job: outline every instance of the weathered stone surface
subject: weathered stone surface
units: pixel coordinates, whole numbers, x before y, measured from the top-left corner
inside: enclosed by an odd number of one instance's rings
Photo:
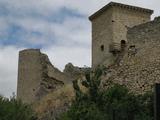
[[[128,41],[128,46],[122,59],[121,60],[119,65],[114,65],[110,66],[108,71],[105,72],[109,73],[104,77],[105,84],[110,81],[126,85],[129,89],[136,93],[143,93],[147,91],[153,90],[153,87],[155,83],[160,83],[160,32],[160,18],[157,18],[153,21],[149,22],[136,26],[132,28],[129,28],[127,35]],[[130,47],[133,46],[136,48],[132,49],[132,54],[130,53],[131,51]]]
[[[51,92],[61,87],[65,84],[71,83],[72,80],[74,80],[67,75],[60,71],[51,64],[46,54],[41,53],[39,49],[28,49],[26,50],[20,51],[19,56],[19,60],[18,79],[17,94],[17,98],[22,100],[22,101],[27,103],[31,103],[35,101],[39,100],[44,96],[50,92]]]
[[[103,8],[94,14],[100,14],[93,18],[95,19],[90,19],[92,23],[92,67],[96,67],[98,65],[103,63],[106,65],[112,64],[116,57],[110,52],[113,46],[118,49],[117,51],[118,51],[121,43],[121,41],[125,41],[127,44],[127,38],[126,36],[127,32],[127,28],[133,27],[133,26],[137,25],[150,21],[150,17],[152,13],[153,12],[145,12],[145,9],[141,8],[133,7],[135,6],[130,6],[122,4],[111,2]]]
[[[64,72],[66,74],[75,80],[82,77],[83,75],[84,77],[85,72],[89,71],[92,69],[88,67],[78,67],[73,65],[72,63],[68,63],[65,67]]]

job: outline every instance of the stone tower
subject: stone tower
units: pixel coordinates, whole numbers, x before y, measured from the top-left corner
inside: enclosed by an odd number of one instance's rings
[[[153,12],[152,10],[138,7],[127,5],[122,4],[113,2],[110,3],[89,17],[89,18],[92,23],[92,66],[93,68],[100,64],[103,64],[108,65],[112,63],[114,61],[116,54],[122,50],[122,43],[124,46],[127,42],[127,38],[126,36],[127,32],[127,28],[133,27],[133,26],[137,25],[150,21],[151,16]]]
[[[20,50],[19,57],[19,61],[18,76],[17,97],[18,99],[22,99],[23,102],[32,102],[36,99],[35,96],[36,89],[37,89],[39,84],[40,84],[41,77],[42,67],[40,64],[40,50],[36,49],[25,50],[21,51]]]
[[[48,58],[48,56],[42,53],[41,53],[39,49],[27,49],[19,52],[19,57],[18,74],[17,93],[17,98],[22,100],[25,103],[32,103],[35,101],[39,100],[44,96],[50,92],[51,92],[61,87],[65,84],[71,83],[72,79],[62,72],[60,71],[51,64]]]

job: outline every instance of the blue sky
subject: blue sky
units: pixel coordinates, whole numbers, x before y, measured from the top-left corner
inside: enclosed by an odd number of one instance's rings
[[[85,65],[90,66],[91,62],[91,24],[88,19],[89,15],[90,15],[111,1],[109,0],[0,0],[0,94],[8,97],[13,93],[11,92],[16,92],[17,75],[18,57],[18,51],[27,48],[39,48],[48,55],[52,63],[62,71],[66,63],[71,62],[75,65],[79,66],[83,66]],[[160,7],[159,9],[160,1],[158,0],[128,0],[115,0],[115,2],[119,2],[153,9],[155,12],[152,18],[156,16],[160,15]]]

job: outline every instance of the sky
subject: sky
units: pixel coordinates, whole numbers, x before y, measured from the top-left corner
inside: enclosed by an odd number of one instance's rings
[[[99,9],[104,6],[110,2],[110,0],[0,0],[0,94],[7,97],[11,96],[14,91],[16,94],[18,67],[18,51],[29,48],[37,48],[48,55],[51,62],[55,66],[61,70],[63,70],[64,66],[69,62],[73,63],[74,65],[83,67],[84,65],[89,66],[91,65],[91,24],[88,17]],[[113,1],[118,2],[138,6],[153,9],[154,13],[152,19],[156,16],[160,15],[160,0],[115,0]]]

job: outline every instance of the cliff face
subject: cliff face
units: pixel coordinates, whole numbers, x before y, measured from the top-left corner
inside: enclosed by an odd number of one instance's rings
[[[128,45],[125,52],[123,57],[118,65],[115,62],[115,65],[110,66],[106,71],[106,75],[104,78],[104,86],[110,84],[108,83],[113,82],[123,84],[127,86],[130,90],[139,94],[139,93],[143,93],[147,91],[153,90],[153,85],[156,83],[160,83],[160,32],[160,18],[155,18],[155,20],[128,29],[127,37],[128,41]]]

